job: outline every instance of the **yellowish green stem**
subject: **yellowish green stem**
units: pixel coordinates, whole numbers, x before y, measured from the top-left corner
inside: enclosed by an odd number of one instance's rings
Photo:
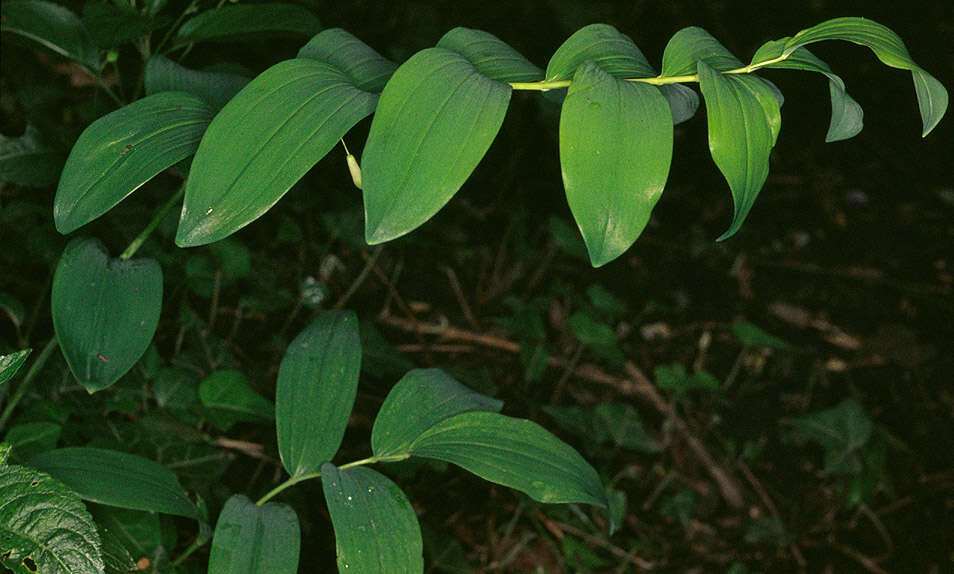
[[[256,502],[256,506],[262,506],[272,498],[289,487],[304,481],[321,477],[321,472],[314,473],[290,477],[267,493]],[[399,454],[401,455],[381,456],[382,457],[374,456],[344,464],[338,467],[339,470],[346,470],[350,468],[381,462],[395,462],[409,458],[410,454]]]

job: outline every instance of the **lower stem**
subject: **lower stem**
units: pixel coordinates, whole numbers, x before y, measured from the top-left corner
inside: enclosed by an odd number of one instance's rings
[[[55,335],[46,345],[34,361],[27,373],[18,387],[7,403],[2,413],[0,413],[0,430],[2,430],[19,402],[20,402],[45,364],[56,348],[58,344]]]
[[[173,206],[182,198],[185,188],[184,182],[174,195],[165,202],[160,208],[149,223],[143,230],[130,244],[120,256],[120,259],[127,260],[131,258],[155,229]]]

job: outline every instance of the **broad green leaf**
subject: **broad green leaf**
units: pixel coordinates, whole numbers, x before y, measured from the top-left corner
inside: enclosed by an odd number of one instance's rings
[[[5,355],[0,355],[0,385],[13,378],[25,362],[32,351],[32,348],[28,348]]]
[[[673,119],[673,124],[680,124],[692,118],[698,109],[700,102],[698,94],[692,89],[682,84],[665,84],[658,87],[669,104]]]
[[[141,13],[129,4],[100,3],[90,1],[83,6],[82,21],[96,45],[103,49],[112,48],[148,35],[154,30],[169,24],[169,18],[165,17],[155,18]]]
[[[51,185],[57,182],[65,160],[64,154],[45,145],[35,127],[28,124],[23,136],[16,138],[9,138],[0,134],[0,181],[5,181],[19,185],[39,187]]]
[[[104,214],[130,194],[159,173],[194,153],[214,113],[211,107],[195,96],[182,92],[165,92],[148,96],[98,119],[83,132],[72,149],[64,167],[54,201],[54,220],[57,228],[62,234],[67,234]]]
[[[502,401],[496,400],[474,391],[463,385],[439,369],[414,369],[406,374],[391,390],[380,409],[374,423],[371,440],[374,456],[382,457],[406,452],[411,443],[430,427],[444,419],[457,414],[477,410],[499,412],[503,405]]]
[[[837,75],[833,73],[827,64],[815,56],[805,48],[799,48],[783,59],[775,62],[771,61],[780,58],[785,50],[785,46],[789,38],[768,42],[759,48],[753,57],[750,66],[811,71],[823,74],[828,78],[832,112],[826,142],[833,142],[851,138],[861,131],[863,124],[863,112],[861,107],[846,91],[843,80]]]
[[[52,285],[51,302],[53,324],[60,347],[74,376],[90,393],[111,386],[136,363],[146,350],[157,328],[162,302],[162,271],[153,259],[122,260],[110,258],[103,245],[96,239],[76,238],[68,244],[57,266]]]
[[[780,113],[778,101],[773,92],[761,79],[753,76],[723,75],[701,60],[697,63],[701,90],[706,103],[708,120],[709,146],[712,158],[728,182],[734,201],[734,217],[729,229],[719,237],[720,241],[732,236],[741,227],[769,172],[769,156],[780,128]]]
[[[63,6],[43,0],[4,0],[0,6],[0,31],[15,34],[27,39],[59,55],[76,61],[93,71],[98,71],[100,67],[99,52],[79,18],[72,12]]]
[[[137,565],[127,549],[123,546],[118,537],[113,531],[100,527],[98,530],[102,544],[102,556],[104,563],[104,574],[127,574],[137,569]]]
[[[852,474],[861,471],[863,464],[858,453],[871,437],[873,424],[860,403],[850,398],[844,400],[834,407],[804,416],[781,421],[792,427],[797,434],[820,445],[824,450],[825,471],[834,474]]]
[[[731,327],[732,332],[743,346],[756,347],[762,347],[780,349],[790,349],[791,345],[785,341],[767,332],[751,323],[745,322],[736,322]]]
[[[298,572],[300,533],[298,518],[294,510],[287,505],[270,502],[259,507],[244,495],[236,494],[228,499],[218,519],[212,543],[208,569],[209,574],[256,574],[262,572],[278,574],[293,574]]]
[[[479,72],[491,79],[502,82],[535,82],[543,79],[545,72],[529,61],[516,50],[495,36],[485,31],[460,27],[456,27],[445,34],[436,45],[440,48],[444,48],[456,52],[472,63]]]
[[[382,56],[366,44],[348,32],[339,28],[332,28],[323,31],[315,36],[299,50],[297,57],[316,60],[327,64],[337,69],[346,75],[358,89],[379,94],[398,66]]]
[[[234,73],[200,71],[188,69],[161,55],[154,55],[148,60],[144,74],[144,83],[146,95],[151,95],[167,91],[187,92],[203,100],[216,112],[220,109],[245,86],[250,82],[249,78]]]
[[[356,88],[348,77],[330,65],[307,59],[292,59],[274,65],[257,77],[243,89],[216,115],[198,148],[186,186],[185,199],[176,239],[179,246],[196,246],[220,240],[240,229],[266,212],[359,121],[374,111],[377,96]]]
[[[318,20],[311,11],[300,5],[277,3],[226,5],[218,8],[200,13],[184,23],[179,30],[175,38],[175,45],[206,41],[239,41],[253,35],[285,35],[292,34],[307,37],[315,35],[320,29]]]
[[[321,466],[323,491],[335,532],[338,569],[339,573],[391,572],[412,574],[424,572],[422,539],[419,525],[413,508],[402,490],[385,476],[369,468],[361,467],[341,470],[329,463]]]
[[[20,466],[0,464],[0,554],[0,563],[15,574],[103,574],[104,565],[101,555],[101,542],[94,523],[79,497],[65,485],[44,473]]]
[[[549,503],[582,502],[606,507],[605,492],[596,471],[571,447],[534,422],[505,416],[497,413],[476,411],[463,413],[443,420],[420,435],[407,450],[410,455],[437,459],[453,463],[485,479],[523,492],[535,500]]]
[[[786,41],[783,55],[788,56],[803,46],[816,42],[827,40],[844,40],[870,48],[881,61],[888,66],[911,71],[913,78],[923,126],[922,137],[927,136],[941,120],[947,109],[949,96],[947,91],[940,82],[914,62],[900,37],[887,27],[865,18],[845,17],[829,20],[810,28],[801,31]]]
[[[62,426],[56,423],[41,421],[37,421],[17,425],[10,428],[2,440],[13,447],[12,456],[13,461],[26,462],[38,453],[54,449],[62,431]]]
[[[742,63],[704,29],[697,27],[687,27],[676,33],[670,40],[665,48],[662,63],[662,76],[684,76],[697,74],[697,62],[702,61],[715,70],[720,72],[743,67]]]
[[[366,221],[365,236],[369,244],[383,243],[406,234],[430,219],[461,187],[489,148],[503,121],[512,92],[508,85],[487,78],[462,56],[445,48],[430,48],[415,54],[396,71],[382,93],[364,151],[362,164]]]
[[[163,544],[160,521],[160,515],[153,512],[126,509],[103,505],[92,504],[90,510],[97,524],[102,528],[112,532],[121,543],[127,549],[136,557],[148,556]]]
[[[648,222],[652,209],[661,195],[667,178],[672,154],[673,124],[669,106],[656,87],[615,79],[594,63],[589,62],[580,67],[574,78],[563,106],[560,121],[560,157],[564,184],[569,205],[586,244],[593,266],[598,267],[618,257],[633,244]]]
[[[285,469],[294,477],[318,472],[322,464],[331,460],[339,447],[350,416],[356,394],[361,362],[361,350],[357,319],[353,312],[328,311],[322,313],[294,339],[286,351],[279,369],[276,392],[276,418],[279,453]]]
[[[595,63],[608,74],[617,78],[641,78],[655,76],[655,71],[642,53],[632,40],[612,26],[605,24],[592,24],[578,30],[563,43],[552,56],[546,70],[546,81],[571,80],[581,65],[588,61]]]
[[[200,515],[173,473],[162,465],[143,457],[118,451],[96,448],[71,447],[44,452],[30,460],[30,466],[47,473],[66,484],[82,498],[93,502],[127,509],[152,511],[198,519]]]
[[[208,409],[206,413],[210,420],[221,430],[227,430],[234,424],[241,421],[251,421],[272,420],[274,416],[274,405],[251,388],[248,384],[246,377],[240,371],[227,370],[214,372],[199,385],[199,396],[203,405]]]

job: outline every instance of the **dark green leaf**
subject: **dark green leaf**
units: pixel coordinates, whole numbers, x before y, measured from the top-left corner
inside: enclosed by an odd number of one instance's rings
[[[602,314],[610,318],[618,318],[625,314],[628,309],[626,302],[609,291],[599,284],[594,283],[587,287],[586,293],[588,298],[595,308]]]
[[[456,52],[472,63],[480,73],[494,80],[502,82],[535,82],[543,79],[544,72],[507,44],[492,34],[479,30],[457,27],[444,34],[436,46]]]
[[[791,345],[785,341],[748,322],[739,322],[732,325],[731,330],[736,337],[744,346],[753,347],[763,347],[779,349],[790,349]]]
[[[625,360],[618,346],[616,334],[610,326],[605,323],[595,319],[589,315],[581,312],[576,312],[569,318],[568,323],[571,329],[582,344],[616,364],[622,364]]]
[[[186,187],[185,199],[176,240],[179,246],[195,246],[213,242],[228,236],[265,213],[360,120],[374,111],[377,96],[356,88],[348,77],[330,65],[307,59],[293,59],[276,64],[257,77],[236,95],[214,118],[197,151]]]
[[[578,69],[563,106],[560,121],[560,157],[564,184],[569,205],[586,244],[593,266],[598,267],[618,257],[633,244],[648,222],[652,209],[662,193],[668,174],[672,154],[673,126],[670,108],[656,87],[616,79],[591,62]]]
[[[227,5],[201,13],[187,21],[180,28],[174,41],[177,45],[206,41],[241,41],[252,35],[283,35],[292,34],[308,37],[315,35],[320,29],[319,22],[312,12],[300,5],[275,3]]]
[[[317,60],[336,68],[347,76],[358,89],[379,94],[398,66],[384,57],[360,40],[346,31],[339,28],[331,28],[318,34],[299,50],[297,57]]]
[[[221,430],[227,430],[234,424],[241,421],[273,420],[274,416],[274,405],[251,388],[248,384],[246,377],[239,371],[228,370],[214,372],[199,385],[199,396],[204,406],[208,409],[206,413],[210,420]]]
[[[208,572],[212,574],[256,574],[262,572],[278,574],[293,574],[298,572],[300,533],[298,518],[294,510],[287,505],[269,502],[259,507],[243,495],[237,494],[228,499],[218,519],[210,553]]]
[[[371,440],[374,456],[382,457],[406,452],[413,441],[433,425],[453,415],[476,410],[499,412],[503,405],[502,401],[496,400],[469,389],[439,369],[416,369],[407,373],[392,389],[383,403],[375,420]]]
[[[62,426],[56,423],[41,421],[21,424],[11,427],[4,437],[3,441],[10,444],[13,448],[12,457],[14,461],[25,462],[38,453],[54,449],[62,431]]]
[[[151,382],[151,387],[157,403],[159,407],[174,409],[185,409],[189,408],[198,401],[198,381],[192,372],[185,369],[175,368],[162,368]]]
[[[194,153],[214,113],[211,107],[196,97],[183,92],[164,92],[148,96],[98,119],[83,132],[72,149],[63,171],[54,201],[54,220],[59,231],[66,234],[104,214],[130,194],[162,171]]]
[[[99,503],[128,509],[152,511],[199,519],[199,511],[190,500],[174,474],[166,468],[144,457],[106,449],[73,447],[48,451],[37,456],[31,460],[30,465],[50,475],[66,484],[84,499]]]
[[[378,244],[404,235],[430,219],[461,187],[486,152],[502,124],[510,99],[511,87],[485,77],[464,58],[455,52],[441,48],[430,48],[416,54],[397,70],[383,91],[363,155],[363,170],[366,223],[366,240],[371,244]]]
[[[592,24],[578,30],[563,43],[552,56],[546,70],[546,81],[568,80],[574,77],[579,67],[587,61],[595,63],[606,73],[617,78],[641,78],[655,76],[655,71],[642,53],[629,37],[621,33],[615,27],[605,24]]]
[[[19,328],[23,323],[26,316],[26,310],[22,302],[18,299],[7,293],[0,292],[0,311],[8,317],[15,327]]]
[[[654,370],[654,377],[659,388],[665,390],[673,390],[676,394],[677,398],[689,391],[695,390],[716,391],[720,390],[720,382],[712,375],[706,371],[700,371],[692,373],[687,373],[684,366],[679,363],[657,365]]]
[[[409,454],[451,462],[485,479],[523,492],[535,500],[552,503],[567,502],[582,502],[606,507],[605,492],[596,471],[571,447],[535,423],[527,420],[513,418],[492,412],[475,411],[463,413],[443,420],[420,435],[409,448]]]
[[[90,510],[96,522],[100,527],[109,531],[118,539],[121,544],[137,557],[147,556],[155,552],[157,548],[163,544],[161,534],[160,515],[153,512],[126,509],[102,505],[92,504]]]
[[[101,243],[94,239],[76,238],[68,244],[58,264],[53,280],[51,299],[53,324],[60,347],[74,376],[91,393],[112,385],[135,364],[147,349],[157,328],[162,302],[162,273],[158,264],[152,259],[125,260],[110,259]]]
[[[98,530],[102,543],[102,556],[104,563],[104,574],[127,574],[137,569],[136,564],[129,552],[122,544],[119,539],[113,532],[101,527]]]
[[[23,365],[33,349],[28,348],[5,355],[0,355],[0,385],[13,378]]]
[[[357,318],[352,312],[329,311],[323,313],[294,339],[286,351],[279,370],[276,392],[276,419],[279,450],[284,467],[294,477],[318,472],[322,464],[331,460],[339,447],[350,416],[356,394],[361,362],[361,351]]]
[[[0,6],[0,31],[16,34],[33,42],[61,56],[75,60],[90,70],[98,71],[100,67],[99,52],[79,18],[67,8],[54,3],[41,0],[4,0]]]
[[[123,4],[103,3],[91,1],[83,5],[82,21],[96,45],[103,49],[112,48],[148,35],[153,31],[169,23],[169,19],[165,17],[155,18],[140,13],[130,5]]]
[[[103,574],[104,565],[101,555],[101,542],[92,519],[78,496],[62,483],[41,472],[20,466],[0,464],[0,559],[0,563],[16,574]]]
[[[342,470],[327,462],[321,468],[323,490],[335,532],[338,569],[340,573],[389,572],[424,573],[423,550],[420,528],[412,506],[400,488],[383,475],[363,466]]]
[[[51,185],[57,182],[65,160],[64,154],[45,145],[35,127],[28,124],[24,135],[18,138],[9,138],[0,134],[0,181],[5,181],[19,185],[39,187]]]
[[[715,70],[721,72],[742,67],[742,63],[704,29],[697,27],[687,27],[676,33],[670,40],[665,48],[662,63],[662,76],[682,76],[693,75],[697,73],[697,62],[702,61]]]
[[[778,101],[773,92],[762,79],[753,76],[725,75],[714,69],[703,61],[698,62],[700,86],[707,106],[709,141],[709,147],[713,159],[730,186],[734,203],[734,217],[729,229],[717,239],[723,240],[731,236],[741,227],[769,172],[769,156],[779,131],[781,119]]]
[[[665,84],[658,87],[669,104],[674,124],[679,124],[693,117],[699,106],[700,101],[697,93],[690,88],[681,84]]]
[[[825,450],[825,471],[834,474],[844,474],[860,472],[862,465],[859,452],[871,437],[873,426],[871,419],[867,416],[862,405],[855,400],[850,398],[844,400],[833,408],[817,412],[805,416],[783,420],[783,423],[790,425],[797,434],[820,445]]]
[[[224,72],[197,71],[184,67],[161,55],[154,55],[148,60],[144,74],[144,83],[146,95],[151,95],[167,91],[187,92],[203,100],[216,112],[249,83],[250,79],[241,75]]]

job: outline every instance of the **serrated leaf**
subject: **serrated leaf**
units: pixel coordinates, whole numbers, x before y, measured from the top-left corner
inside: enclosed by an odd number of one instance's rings
[[[406,234],[430,219],[461,187],[489,148],[503,121],[512,92],[508,85],[487,78],[462,56],[445,48],[430,48],[415,54],[396,71],[383,91],[371,127],[362,162],[366,221],[365,236],[369,244],[383,243]]]
[[[54,201],[54,219],[58,232],[66,234],[101,216],[160,172],[195,153],[200,141],[215,111],[200,99],[184,92],[163,92],[140,99],[93,122],[81,135],[72,149],[64,167]]]
[[[594,267],[601,266],[618,257],[634,243],[648,222],[652,209],[661,195],[667,178],[672,154],[673,126],[670,108],[656,87],[617,80],[590,61],[580,67],[574,78],[563,106],[560,121],[560,160],[567,199],[577,224],[581,231]]]
[[[318,34],[299,50],[297,57],[316,60],[327,64],[337,69],[349,77],[358,89],[377,94],[381,91],[398,66],[382,56],[372,48],[345,30],[338,28],[331,28]]]
[[[321,467],[322,485],[335,533],[338,569],[339,573],[356,572],[380,572],[423,573],[423,547],[420,529],[413,507],[399,487],[382,474],[363,466],[342,470],[327,462]]]
[[[12,460],[24,463],[38,453],[54,449],[63,429],[60,424],[43,421],[35,421],[21,424],[11,427],[2,440],[12,446]]]
[[[76,238],[68,244],[57,266],[52,285],[51,304],[53,324],[60,347],[74,377],[91,393],[112,385],[136,363],[146,350],[157,328],[162,302],[162,271],[153,259],[122,260],[110,258],[103,245],[96,239]]]
[[[0,31],[15,34],[31,41],[59,55],[76,61],[93,71],[98,71],[100,67],[99,52],[79,18],[68,9],[60,5],[42,0],[5,0],[0,7]]]
[[[456,52],[472,63],[479,72],[491,79],[502,82],[535,82],[543,79],[545,72],[529,61],[516,50],[495,36],[485,31],[461,27],[457,27],[445,33],[436,46]]]
[[[888,66],[911,71],[913,78],[922,121],[922,137],[927,136],[940,121],[946,112],[948,104],[948,92],[940,82],[914,62],[900,37],[887,27],[871,20],[855,17],[843,17],[829,20],[807,29],[801,31],[786,42],[783,54],[790,55],[803,46],[816,42],[827,40],[844,40],[870,48],[881,61]]]
[[[871,437],[873,424],[858,401],[850,398],[844,400],[834,407],[804,416],[782,420],[804,438],[819,444],[825,451],[825,471],[834,474],[847,474],[856,473],[862,470],[862,463],[858,453]]]
[[[167,25],[170,20],[166,17],[154,18],[146,14],[142,14],[130,5],[93,2],[88,2],[83,6],[82,15],[82,21],[96,45],[103,49],[112,48],[150,34],[154,30]]]
[[[79,497],[65,485],[46,474],[21,466],[0,464],[0,563],[16,574],[103,574],[104,565],[101,555],[101,542],[94,523]]]
[[[162,465],[143,457],[118,451],[97,448],[71,447],[44,452],[30,460],[30,466],[47,473],[66,484],[84,499],[102,504],[128,509],[152,511],[198,519],[199,511],[189,498],[173,473]]]
[[[241,372],[233,370],[216,371],[200,383],[199,394],[202,403],[208,410],[206,414],[216,427],[224,431],[239,421],[274,420],[274,405],[251,388],[246,378]]]
[[[278,446],[283,465],[292,477],[318,472],[323,463],[330,461],[340,446],[350,415],[356,394],[361,362],[361,351],[357,317],[351,312],[329,311],[323,313],[294,339],[286,351],[279,369],[276,393],[276,415]]]
[[[0,385],[13,378],[26,361],[33,349],[28,348],[5,355],[0,355]]]
[[[146,65],[144,76],[145,94],[150,95],[168,91],[187,92],[199,98],[209,105],[214,112],[218,111],[233,97],[250,82],[249,78],[241,75],[224,72],[197,71],[182,66],[166,57],[157,54],[150,57]]]
[[[377,96],[356,88],[348,77],[332,66],[309,59],[300,58],[277,63],[257,77],[243,89],[216,115],[198,148],[186,186],[185,199],[175,242],[181,246],[195,246],[210,243],[228,236],[264,214],[359,121],[374,111]]]
[[[717,40],[704,29],[697,27],[687,27],[676,33],[669,41],[664,51],[662,62],[662,76],[683,76],[697,74],[697,64],[700,60],[713,69],[721,72],[742,67],[742,63]]]
[[[320,30],[320,24],[312,12],[302,6],[292,4],[272,3],[227,5],[201,13],[187,21],[181,26],[175,38],[175,45],[206,41],[239,41],[253,35],[280,35],[294,34],[310,38]]]
[[[380,409],[374,423],[371,440],[373,455],[382,457],[406,452],[413,441],[433,425],[453,415],[477,410],[499,412],[504,403],[476,392],[463,385],[439,369],[414,369],[406,374],[391,390]]]
[[[588,61],[595,63],[608,74],[617,78],[638,78],[655,76],[655,71],[642,53],[632,40],[612,26],[605,24],[592,24],[582,28],[569,37],[555,52],[548,63],[546,74],[546,81],[555,81],[572,79],[581,65]]]
[[[798,48],[783,60],[767,63],[782,56],[789,37],[768,42],[759,48],[753,57],[750,66],[757,66],[767,68],[792,69],[817,72],[825,75],[828,79],[832,111],[826,142],[838,141],[850,138],[860,132],[863,126],[863,112],[861,107],[846,91],[843,80],[837,75],[833,73],[827,64],[815,56],[805,48]]]
[[[604,489],[595,470],[571,447],[534,422],[505,416],[497,413],[476,411],[463,413],[443,420],[420,435],[407,450],[409,454],[453,463],[489,481],[516,489],[541,502],[582,502],[605,507],[606,501]]]
[[[767,177],[769,169],[769,156],[780,128],[781,119],[778,101],[773,92],[760,78],[752,76],[724,75],[702,61],[698,62],[699,83],[706,103],[708,120],[709,146],[712,158],[728,182],[734,200],[734,217],[729,229],[719,237],[719,242],[732,236],[741,226]]]
[[[57,182],[65,160],[64,154],[45,145],[39,133],[34,126],[28,124],[23,136],[16,138],[9,138],[0,134],[0,181],[5,181],[19,185],[39,187],[51,185]]]
[[[217,521],[210,554],[208,572],[212,574],[255,574],[261,572],[280,574],[293,574],[298,572],[299,550],[301,536],[298,519],[294,510],[287,505],[271,502],[258,506],[245,496],[237,493],[228,499]]]

